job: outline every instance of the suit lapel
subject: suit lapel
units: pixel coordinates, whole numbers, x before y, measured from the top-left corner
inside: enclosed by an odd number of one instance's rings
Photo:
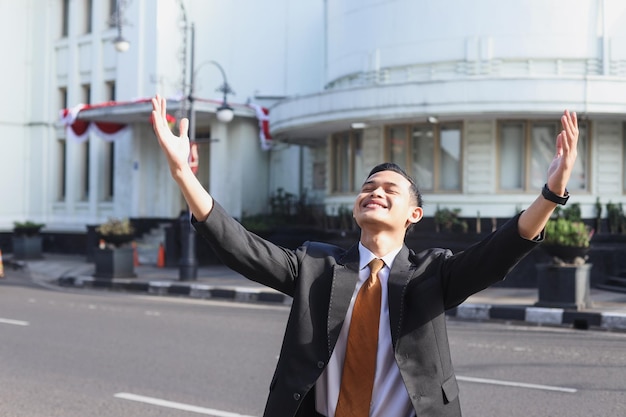
[[[352,295],[358,279],[359,267],[359,256],[358,245],[353,245],[346,253],[343,258],[338,260],[338,264],[334,265],[333,272],[333,279],[329,305],[328,322],[328,343],[329,355],[331,354],[337,341],[342,326],[345,319]]]
[[[409,251],[405,244],[394,260],[388,281],[388,301],[390,325],[392,340],[394,347],[399,336],[399,331],[402,325],[404,302],[403,303],[405,289],[414,272],[413,267],[409,260]]]

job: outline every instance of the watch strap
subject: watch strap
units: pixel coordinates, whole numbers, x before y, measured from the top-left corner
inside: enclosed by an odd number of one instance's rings
[[[546,199],[557,204],[564,205],[565,205],[569,198],[569,193],[566,188],[564,196],[559,196],[552,192],[548,187],[547,183],[543,186],[542,192],[542,196]]]

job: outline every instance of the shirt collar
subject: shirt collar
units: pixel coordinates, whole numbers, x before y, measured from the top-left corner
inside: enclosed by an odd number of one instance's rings
[[[361,270],[369,264],[371,260],[377,258],[373,253],[360,242],[359,243],[358,247],[359,249],[359,270]],[[390,270],[396,257],[401,250],[403,246],[391,251],[382,257],[381,258]]]

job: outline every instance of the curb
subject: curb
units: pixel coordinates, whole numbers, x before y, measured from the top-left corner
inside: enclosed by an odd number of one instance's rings
[[[602,312],[588,312],[555,308],[551,308],[528,306],[511,306],[480,304],[463,304],[453,309],[446,311],[447,316],[465,320],[488,320],[521,321],[534,324],[543,325],[566,326],[584,330],[593,327],[608,330],[626,330],[626,314]]]
[[[195,283],[186,284],[177,282],[159,280],[153,281],[138,281],[134,279],[117,278],[113,279],[99,279],[92,276],[79,276],[75,277],[67,276],[58,278],[57,285],[64,287],[110,289],[115,290],[141,292],[153,295],[175,295],[201,299],[214,299],[229,300],[241,302],[267,302],[283,304],[291,304],[291,297],[274,290],[270,290],[245,287],[226,287]]]
[[[92,276],[65,276],[57,279],[57,285],[64,287],[104,289],[137,292],[142,292],[148,294],[166,296],[185,296],[198,299],[210,299],[227,300],[239,302],[260,302],[290,305],[292,301],[291,297],[271,289],[230,286],[216,286],[198,283],[185,283],[164,280],[140,281],[133,279],[118,278],[112,279],[99,279]],[[621,331],[626,330],[626,314],[620,313],[582,311],[521,305],[498,305],[465,303],[445,312],[446,316],[460,320],[477,321],[486,321],[491,320],[521,322],[540,325],[571,327],[581,330],[586,330],[590,328]]]

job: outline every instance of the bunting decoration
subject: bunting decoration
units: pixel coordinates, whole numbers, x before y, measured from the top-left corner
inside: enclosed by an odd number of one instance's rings
[[[79,104],[73,108],[61,110],[60,118],[66,127],[66,137],[78,143],[81,143],[87,140],[90,132],[94,133],[106,141],[114,141],[123,135],[126,131],[127,125],[108,122],[91,121],[81,120],[77,119],[78,113],[83,110],[86,110],[97,107],[102,107],[108,105],[115,105],[115,102],[107,102],[96,106],[92,106],[84,104]]]
[[[260,142],[262,150],[266,151],[271,149],[273,144],[272,138],[270,133],[269,122],[269,109],[266,108],[254,103],[249,103],[248,106],[254,109],[259,123],[259,127],[260,133],[259,132]]]

